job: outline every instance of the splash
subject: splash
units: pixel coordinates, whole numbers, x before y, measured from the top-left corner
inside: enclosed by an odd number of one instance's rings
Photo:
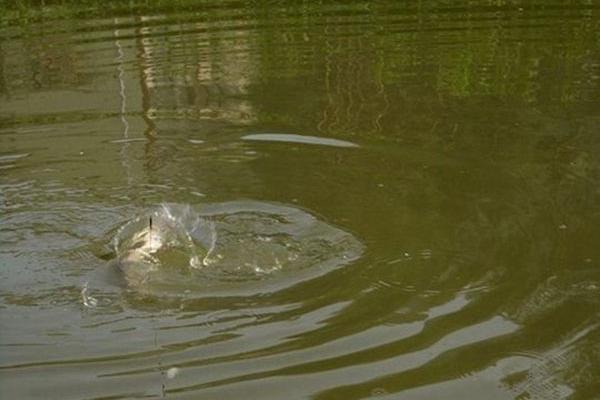
[[[206,245],[202,241],[192,238],[191,233],[197,231],[201,224],[209,226],[209,222],[201,221],[198,215],[188,206],[172,204],[163,204],[158,207],[137,217],[119,229],[113,241],[113,245],[120,267],[129,283],[141,285],[151,278],[153,273],[163,270],[179,271],[181,273],[189,272],[191,268],[201,268],[201,256],[206,253]],[[213,242],[212,237],[209,243]]]
[[[113,240],[113,244],[119,267],[130,287],[144,291],[160,290],[178,294],[204,292],[208,290],[232,290],[238,293],[273,291],[326,273],[356,260],[362,253],[362,244],[349,233],[319,220],[305,211],[285,205],[252,201],[239,201],[204,205],[196,207],[178,204],[164,204],[143,213],[119,229]]]

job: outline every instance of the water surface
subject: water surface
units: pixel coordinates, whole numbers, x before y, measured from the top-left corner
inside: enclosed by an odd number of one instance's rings
[[[198,4],[183,2],[80,3],[2,10],[0,29],[0,397],[24,399],[177,398],[202,399],[358,399],[376,397],[391,399],[597,399],[600,392],[600,158],[600,5],[597,1],[491,2],[467,5],[463,2],[327,1],[318,3],[209,1]],[[128,221],[165,202],[209,207],[225,216],[232,204],[267,204],[301,213],[356,240],[358,250],[348,261],[288,284],[253,290],[242,290],[250,278],[232,272],[233,289],[175,296],[142,291],[123,283],[113,266],[112,237]],[[242,263],[245,249],[243,239],[231,249]],[[325,246],[311,253],[318,267]],[[232,221],[233,233],[245,223],[242,218]]]

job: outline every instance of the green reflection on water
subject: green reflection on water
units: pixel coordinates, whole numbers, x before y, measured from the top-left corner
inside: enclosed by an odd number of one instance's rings
[[[158,367],[143,357],[149,352],[165,355],[164,365],[188,368],[191,374],[168,384],[166,393],[184,393],[215,388],[231,395],[252,393],[254,382],[274,390],[261,396],[277,398],[277,389],[324,398],[359,398],[388,393],[410,398],[445,392],[448,398],[464,398],[464,392],[487,394],[498,389],[498,397],[565,398],[572,390],[575,398],[590,398],[598,389],[599,216],[598,111],[600,107],[600,26],[597,2],[484,2],[476,5],[439,1],[399,4],[395,2],[127,2],[57,2],[43,8],[23,0],[2,17],[0,53],[0,151],[2,232],[9,246],[1,256],[7,270],[2,299],[4,315],[55,313],[56,305],[78,307],[81,268],[102,265],[85,246],[138,211],[165,199],[182,203],[217,202],[246,198],[292,203],[354,233],[366,245],[363,259],[338,271],[264,298],[165,300],[126,293],[109,312],[139,319],[146,330],[157,329],[143,312],[175,313],[175,321],[161,314],[155,319],[170,326],[161,338],[172,345],[160,348],[140,329],[139,343],[119,334],[137,328],[123,323],[112,332],[91,329],[79,333],[79,321],[67,318],[66,336],[95,338],[99,343],[84,352],[66,339],[52,354],[4,351],[6,371],[17,383],[32,379],[26,363],[58,361],[59,367],[44,370],[61,383],[60,364],[84,362],[97,374],[140,376],[140,381],[121,379],[119,388],[96,387],[96,395],[125,394],[128,387],[143,388]],[[251,142],[243,138],[258,134],[302,135],[337,139],[356,146],[341,148],[286,142]],[[27,323],[15,317],[14,333],[3,340],[13,345],[20,331],[31,331],[36,342],[44,342],[52,322]],[[225,310],[235,314],[208,324],[200,315]],[[300,306],[262,314],[264,308]],[[132,362],[114,360],[132,351]],[[186,331],[177,317],[191,319]],[[254,313],[235,315],[244,306]],[[21,393],[15,384],[7,393]],[[99,353],[105,365],[95,364]]]

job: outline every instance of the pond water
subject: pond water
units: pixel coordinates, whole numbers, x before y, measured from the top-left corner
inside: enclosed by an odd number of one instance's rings
[[[110,399],[141,398],[222,399],[465,399],[599,399],[600,383],[600,5],[596,0],[554,1],[417,2],[377,1],[355,2],[216,1],[62,2],[50,6],[0,9],[0,398]],[[169,290],[144,290],[124,275],[123,261],[112,245],[121,228],[163,204],[191,207],[216,230],[214,262],[200,263],[193,275],[184,268],[162,271]],[[204,234],[191,238],[190,246],[212,247]]]

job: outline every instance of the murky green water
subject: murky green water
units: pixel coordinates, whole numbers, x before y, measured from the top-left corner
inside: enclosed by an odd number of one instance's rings
[[[599,399],[600,385],[600,2],[594,1],[483,2],[478,5],[446,1],[404,3],[390,0],[367,2],[170,2],[67,6],[2,11],[0,30],[0,397],[74,399],[169,398],[210,399],[466,399]],[[120,227],[164,202],[191,206],[220,229],[215,245],[227,267],[202,266],[192,274],[178,276],[165,291],[144,290],[124,277],[111,244]]]

